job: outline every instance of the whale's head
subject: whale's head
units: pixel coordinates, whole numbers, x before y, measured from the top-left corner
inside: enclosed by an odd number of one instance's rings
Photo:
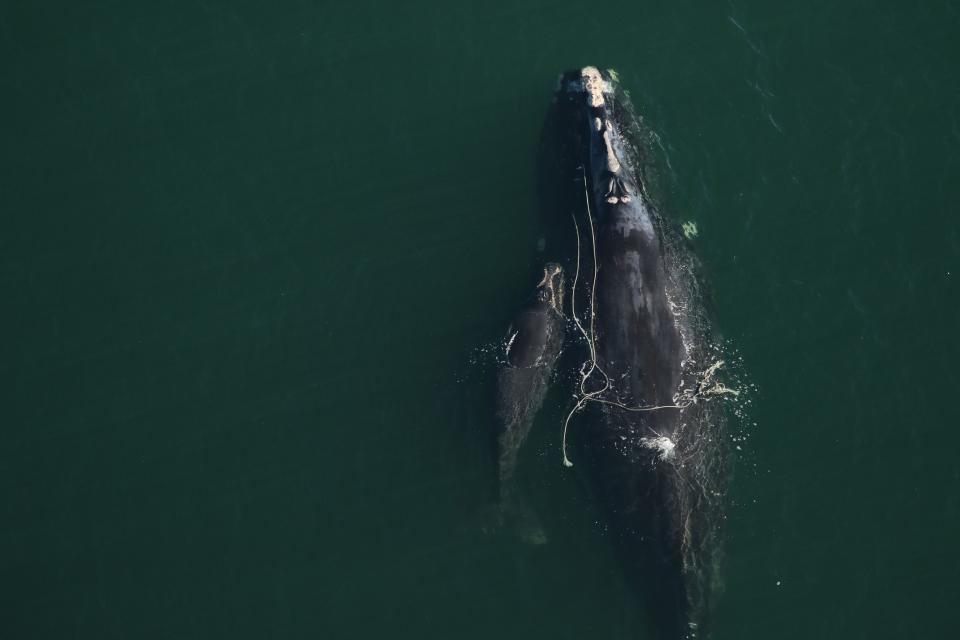
[[[610,101],[616,98],[615,94],[619,84],[616,73],[611,70],[603,70],[593,66],[587,66],[581,68],[567,71],[561,74],[557,88],[558,93],[571,96],[576,102],[580,102],[587,107],[596,108],[609,105]]]
[[[544,266],[543,273],[543,277],[537,286],[537,290],[535,296],[538,302],[545,304],[558,313],[562,314],[564,286],[564,276],[562,267],[556,263],[548,263]]]
[[[561,127],[571,136],[570,146],[577,166],[581,167],[598,200],[611,205],[627,203],[638,197],[639,188],[635,181],[634,167],[636,152],[633,146],[637,125],[627,94],[620,85],[616,72],[587,66],[579,69],[566,72],[560,76],[556,96],[557,109]]]

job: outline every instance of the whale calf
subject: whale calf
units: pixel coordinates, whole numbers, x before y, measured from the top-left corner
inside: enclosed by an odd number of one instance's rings
[[[564,276],[562,268],[557,263],[547,263],[543,269],[543,275],[532,297],[511,323],[504,340],[502,358],[497,381],[497,416],[500,430],[498,435],[499,497],[502,505],[509,506],[517,499],[513,479],[519,451],[529,432],[536,414],[542,405],[563,344],[565,323],[563,311]]]

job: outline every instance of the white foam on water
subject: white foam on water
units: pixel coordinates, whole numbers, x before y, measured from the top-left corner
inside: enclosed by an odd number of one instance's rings
[[[641,443],[647,448],[659,451],[658,459],[662,461],[672,460],[675,456],[675,444],[670,438],[663,436],[659,436],[654,438],[645,437],[641,438]]]

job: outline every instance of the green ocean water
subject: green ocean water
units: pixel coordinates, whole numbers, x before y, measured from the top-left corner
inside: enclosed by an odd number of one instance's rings
[[[194,2],[108,2],[4,2],[0,7],[0,293],[0,638],[649,638],[642,605],[625,581],[583,478],[559,465],[559,420],[567,399],[553,394],[522,459],[521,483],[540,513],[550,542],[539,547],[483,531],[480,515],[492,496],[492,371],[484,348],[496,343],[548,256],[537,251],[536,144],[558,72],[586,64],[614,67],[665,148],[672,218],[697,223],[696,247],[714,292],[717,327],[738,357],[737,374],[756,388],[738,425],[723,581],[713,638],[956,638],[960,613],[960,434],[956,407],[960,260],[960,8],[951,2],[653,2],[578,3]]]

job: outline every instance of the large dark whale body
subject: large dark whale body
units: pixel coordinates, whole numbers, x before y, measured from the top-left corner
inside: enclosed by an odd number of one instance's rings
[[[565,197],[580,203],[571,209],[578,218],[581,241],[580,284],[571,294],[585,329],[583,341],[595,345],[595,368],[585,367],[585,391],[597,393],[573,419],[577,446],[572,456],[578,467],[585,468],[608,515],[608,524],[626,570],[648,601],[648,614],[661,638],[702,637],[716,580],[717,540],[726,475],[722,444],[724,421],[722,409],[704,393],[715,363],[710,332],[691,253],[677,228],[662,217],[649,191],[648,168],[652,165],[648,134],[612,73],[588,67],[562,75],[549,121],[566,154]],[[595,258],[597,266],[595,288],[591,262]]]

